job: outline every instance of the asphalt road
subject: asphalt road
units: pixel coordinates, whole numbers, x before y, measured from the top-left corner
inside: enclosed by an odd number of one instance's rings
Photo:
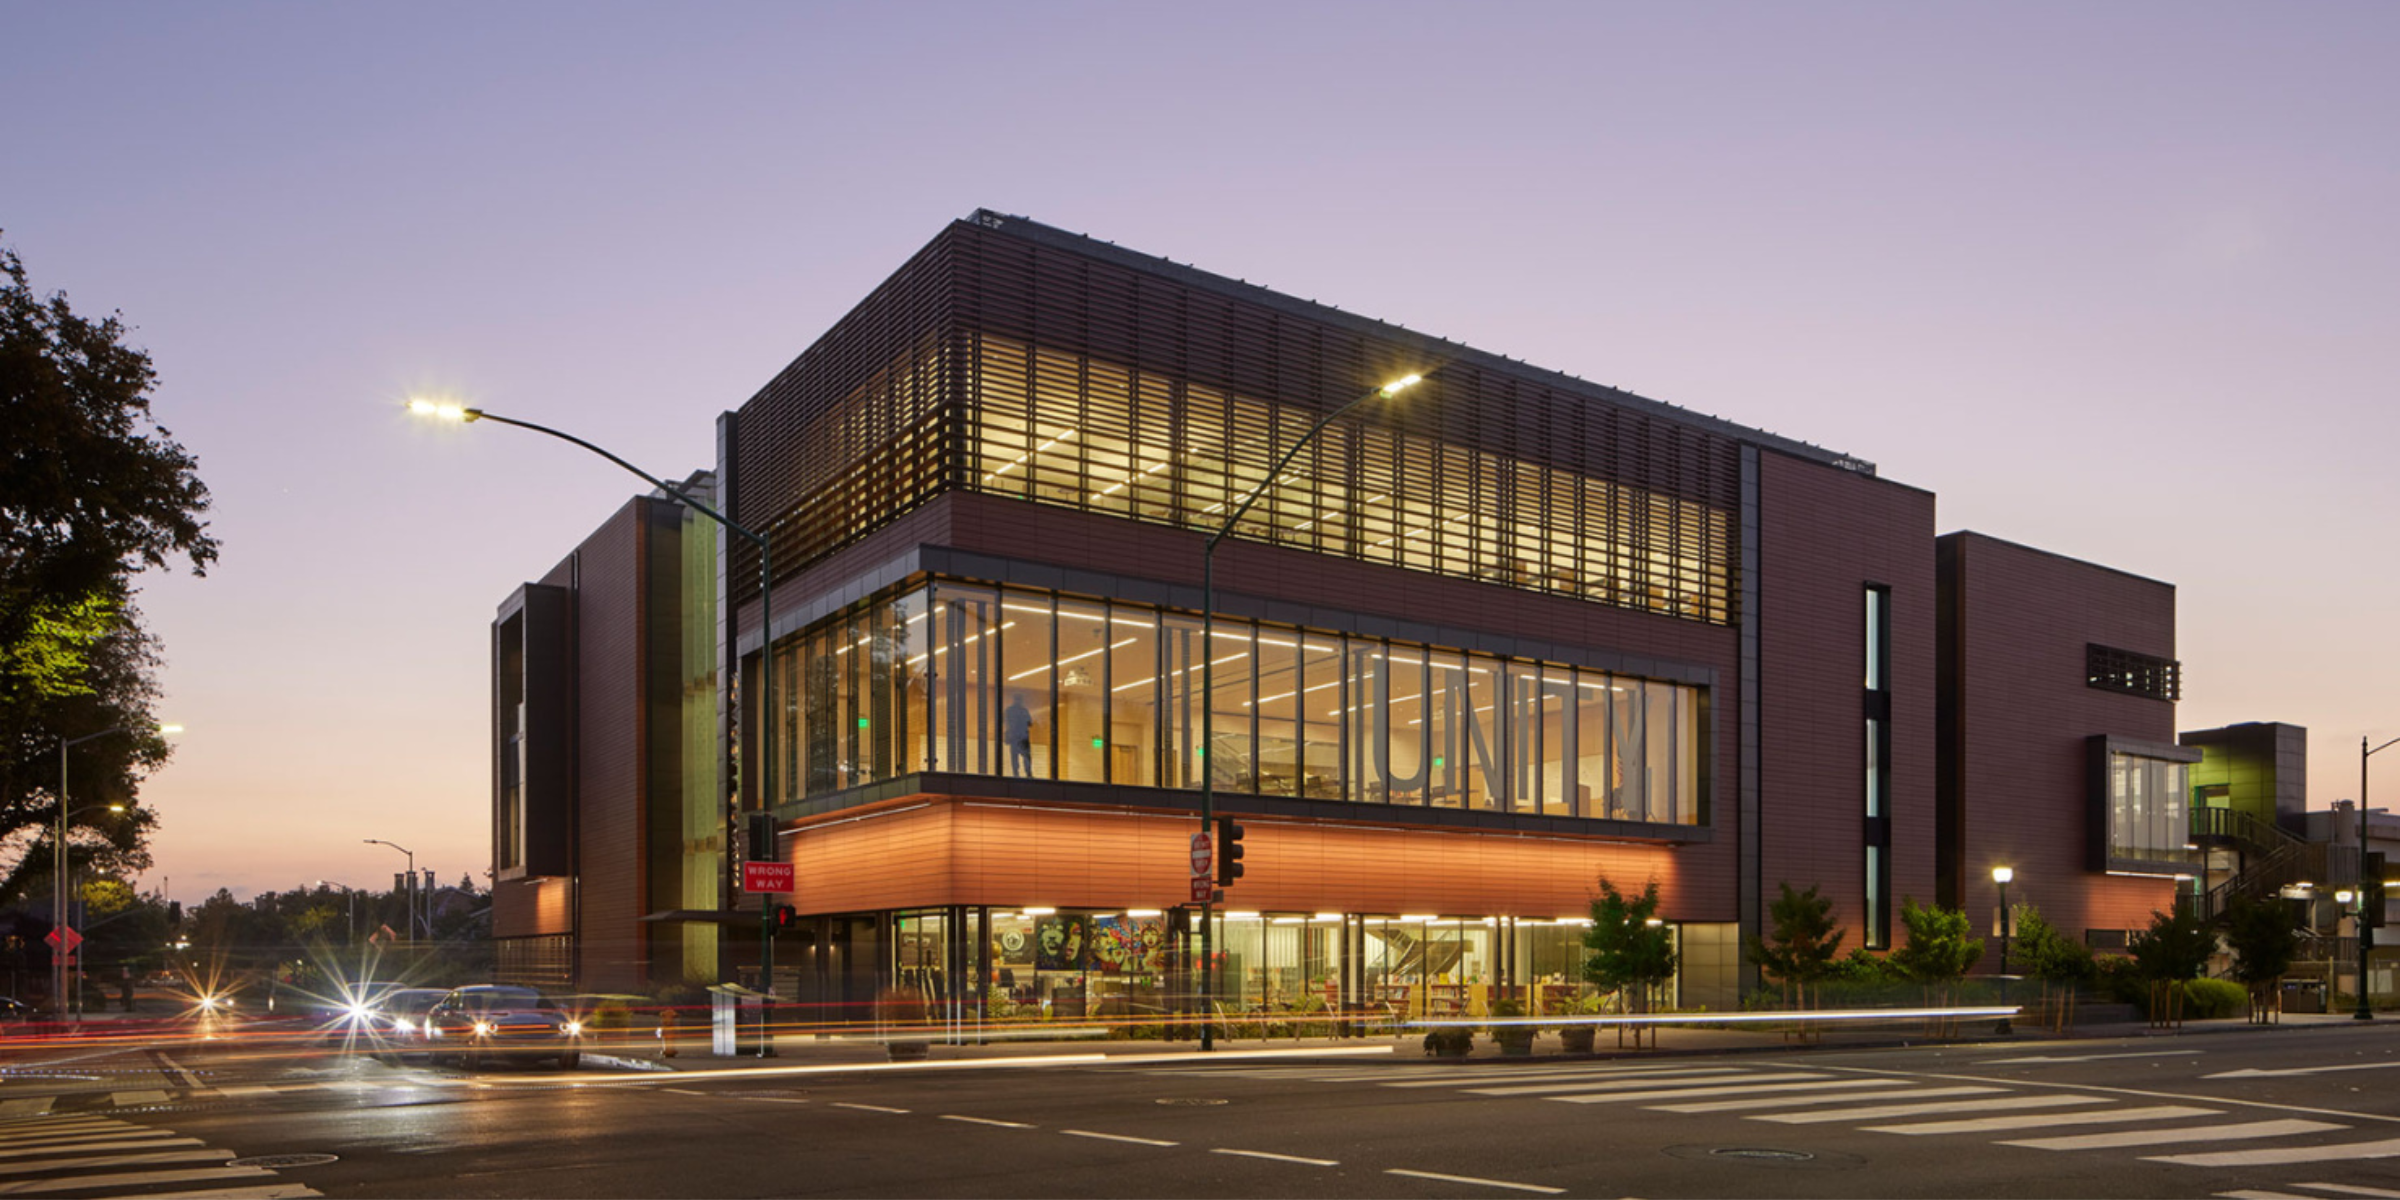
[[[0,1069],[0,1195],[445,1196],[1282,1196],[2308,1197],[2400,1199],[2400,1021],[2202,1036],[1564,1061],[1357,1059],[1132,1060],[1122,1064],[855,1069],[799,1064],[736,1074],[443,1070],[326,1053],[212,1045],[22,1056]],[[247,1156],[333,1155],[332,1161],[236,1166]]]

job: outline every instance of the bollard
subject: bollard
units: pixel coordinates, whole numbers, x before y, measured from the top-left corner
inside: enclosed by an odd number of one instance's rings
[[[676,1058],[675,1029],[676,1023],[675,1010],[670,1006],[661,1010],[657,1035],[660,1040],[662,1058]]]

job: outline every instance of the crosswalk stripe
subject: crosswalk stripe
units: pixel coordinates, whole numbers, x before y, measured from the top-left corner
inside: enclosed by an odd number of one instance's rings
[[[0,1127],[0,1139],[37,1131],[63,1127],[101,1125],[122,1125],[131,1124],[119,1118],[90,1114],[52,1114],[11,1121]]]
[[[2295,1187],[2344,1195],[2373,1198],[2377,1200],[2400,1200],[2400,1191],[2356,1185],[2320,1182],[2304,1182],[2291,1185]]]
[[[2082,1111],[2066,1113],[2026,1114],[1907,1124],[1864,1127],[1864,1131],[1908,1135],[1937,1135],[1990,1132],[2058,1125],[2177,1119],[2222,1115],[2222,1110],[2170,1105],[2096,1112]]]
[[[1863,1089],[1871,1094],[1881,1090],[1852,1079],[1807,1082],[1736,1084],[1664,1090],[1551,1095],[1545,1098],[1565,1103],[1588,1104],[1632,1102],[1710,1096],[1748,1096],[1773,1093],[1813,1092],[1806,1099],[1813,1101],[1850,1099],[1849,1095],[1829,1096],[1822,1094],[1829,1089],[1855,1094]],[[1868,1099],[1884,1099],[1880,1094],[1861,1097]]]
[[[123,1135],[103,1135],[93,1139],[75,1139],[56,1143],[0,1149],[0,1160],[5,1160],[70,1152],[128,1149],[149,1149],[201,1144],[198,1139],[169,1137],[163,1131],[158,1134],[145,1136]]]
[[[119,1107],[128,1107],[166,1103],[170,1098],[170,1093],[164,1090],[117,1091],[111,1094],[112,1103]]]
[[[2214,1194],[2220,1200],[2315,1200],[2313,1198],[2294,1193],[2245,1189]]]
[[[226,1085],[212,1089],[220,1096],[231,1098],[249,1096],[274,1095],[286,1090],[299,1090],[256,1085]]]
[[[2400,1157],[2400,1139],[2385,1139],[2380,1141],[2297,1147],[2270,1147],[2180,1155],[2146,1157],[2144,1161],[2207,1167],[2261,1165]]]
[[[1678,1104],[1649,1105],[1647,1110],[1688,1114],[1729,1112],[1824,1103],[1829,1100],[1918,1100],[1955,1096],[2000,1094],[2005,1088],[1967,1085],[1932,1088],[1914,1088],[1907,1079],[1872,1080],[1878,1086],[1861,1092],[1853,1092],[1834,1097],[1815,1094],[1784,1095]]]
[[[0,1184],[0,1195],[37,1195],[57,1191],[114,1188],[227,1179],[255,1179],[272,1177],[274,1173],[261,1167],[228,1167],[81,1176]]]
[[[0,1101],[0,1121],[9,1121],[38,1115],[48,1112],[55,1103],[57,1096],[41,1096]]]
[[[2075,1095],[2005,1095],[1991,1098],[1877,1106],[1862,1108],[1840,1108],[1808,1112],[1754,1115],[1746,1119],[1791,1124],[1808,1124],[1855,1120],[1877,1120],[1926,1114],[2048,1107],[2106,1103],[2103,1097]]]
[[[1513,1076],[1492,1072],[1452,1072],[1445,1078],[1432,1078],[1389,1082],[1386,1087],[1407,1088],[1459,1087],[1470,1083],[1560,1082],[1622,1080],[1645,1082],[1669,1079],[1688,1078],[1696,1080],[1711,1080],[1748,1074],[1744,1070],[1733,1068],[1708,1068],[1696,1070],[1652,1071],[1566,1072],[1551,1075],[1532,1074]]]
[[[2340,1130],[2348,1128],[2339,1124],[2298,1119],[2282,1119],[2246,1123],[2125,1131],[2008,1141],[2004,1145],[2050,1150],[2104,1149],[2183,1142],[2251,1139]]]
[[[39,1131],[31,1130],[0,1135],[0,1147],[58,1140],[63,1137],[89,1136],[125,1130],[137,1130],[141,1128],[124,1122],[63,1122],[55,1126],[44,1126]]]
[[[0,1165],[0,1176],[31,1174],[56,1170],[75,1170],[99,1167],[154,1165],[207,1161],[224,1161],[233,1158],[233,1151],[203,1148],[124,1154],[117,1154]]]
[[[109,1200],[303,1200],[314,1197],[321,1197],[323,1193],[296,1183],[273,1184],[213,1190],[176,1189],[172,1191],[119,1195]]]
[[[1827,1079],[1825,1075],[1794,1072],[1745,1073],[1693,1077],[1643,1077],[1590,1080],[1562,1080],[1554,1082],[1495,1087],[1463,1089],[1470,1094],[1496,1096],[1616,1091],[1647,1095],[1659,1095],[1675,1089],[1697,1089],[1703,1086],[1765,1086],[1771,1082]],[[1710,1094],[1696,1090],[1692,1094]]]

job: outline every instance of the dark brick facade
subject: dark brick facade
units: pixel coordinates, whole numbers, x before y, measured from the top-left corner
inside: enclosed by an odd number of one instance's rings
[[[2145,927],[2153,911],[2172,908],[2175,885],[2170,879],[2101,875],[2090,870],[2090,737],[2105,734],[2150,743],[2175,743],[2175,708],[2171,702],[2086,686],[2086,650],[2092,642],[2166,659],[2175,658],[2175,592],[2172,585],[1970,532],[1939,538],[1938,557],[1945,598],[1939,645],[1944,681],[1944,767],[1939,800],[1940,838],[1954,871],[1942,881],[1943,902],[1963,907],[1987,930],[1999,903],[1991,868],[2012,867],[2011,902],[2034,904],[2053,925],[2070,935]]]

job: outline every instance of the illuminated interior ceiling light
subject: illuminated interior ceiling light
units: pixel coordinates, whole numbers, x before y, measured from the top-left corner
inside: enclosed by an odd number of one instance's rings
[[[1056,912],[1055,908],[1044,906],[1027,906],[1022,911],[1025,916],[1031,917],[1036,916],[1051,915]]]
[[[1295,925],[1304,923],[1306,918],[1294,916],[1290,917],[1279,917],[1273,918],[1272,923],[1276,925]]]
[[[1403,922],[1410,923],[1430,923],[1439,919],[1437,915],[1429,914],[1416,914],[1414,915],[1404,915],[1397,919]]]
[[[1132,918],[1150,918],[1162,916],[1164,910],[1156,909],[1128,909],[1125,915]]]
[[[1037,448],[1023,453],[1009,463],[984,475],[984,482],[989,482],[1025,463],[1033,457],[1054,447],[1060,443],[1073,437],[1077,431],[1070,428]]]
[[[1336,912],[1321,912],[1314,914],[1313,919],[1317,921],[1339,921],[1343,919],[1344,914]]]
[[[1149,475],[1171,464],[1167,461],[1162,461],[1136,474],[1130,475],[1124,480],[1102,491],[1093,494],[1094,499],[1102,498],[1122,490],[1138,479]]]

